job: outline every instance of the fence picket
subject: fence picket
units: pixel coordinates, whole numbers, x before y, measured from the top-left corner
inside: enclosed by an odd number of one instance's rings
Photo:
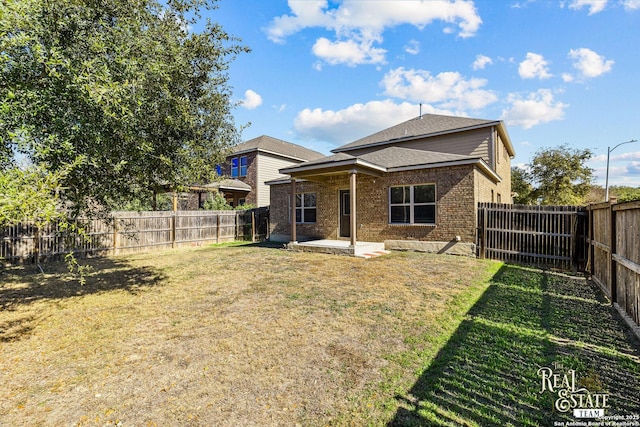
[[[166,211],[134,212],[114,212],[110,218],[83,220],[88,241],[75,237],[70,242],[70,235],[60,230],[58,224],[52,224],[38,231],[31,224],[20,224],[0,229],[0,259],[11,261],[19,261],[28,262],[35,259],[50,259],[72,251],[78,254],[122,254],[154,249],[161,249],[206,243],[220,243],[238,239],[247,240],[265,240],[269,233],[268,221],[269,217],[269,208],[256,208],[248,214],[243,211],[179,211],[175,213]],[[250,218],[254,218],[253,226]]]
[[[574,206],[561,207],[545,206],[511,205],[491,203],[480,203],[478,211],[479,219],[478,244],[483,257],[512,262],[522,263],[568,270],[585,268],[586,258],[586,243],[585,238],[587,222],[584,213],[586,208]]]

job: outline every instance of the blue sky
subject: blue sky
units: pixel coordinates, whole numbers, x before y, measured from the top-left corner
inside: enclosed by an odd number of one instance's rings
[[[488,1],[354,0],[327,1],[299,0],[220,0],[218,9],[209,16],[253,50],[235,58],[228,72],[235,99],[242,104],[233,111],[237,125],[250,124],[242,133],[243,141],[265,134],[329,154],[331,149],[417,116],[422,102],[422,112],[504,120],[517,154],[512,164],[527,164],[537,150],[566,144],[575,148],[590,148],[595,154],[589,164],[595,171],[596,183],[604,186],[607,148],[640,136],[640,0]],[[640,186],[640,142],[622,145],[611,153],[610,185]]]

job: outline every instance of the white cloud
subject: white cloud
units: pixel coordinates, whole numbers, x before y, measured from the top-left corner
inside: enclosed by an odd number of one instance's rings
[[[526,130],[538,124],[558,120],[562,120],[564,116],[564,110],[569,106],[555,100],[551,91],[547,89],[540,89],[536,92],[532,92],[525,98],[517,94],[510,94],[507,101],[511,104],[510,108],[503,110],[501,118],[507,122],[507,124],[521,126]]]
[[[389,99],[381,101],[372,101],[365,104],[356,104],[341,110],[305,109],[299,112],[294,122],[294,128],[301,137],[308,139],[328,142],[334,145],[341,145],[352,141],[397,124],[419,115],[419,106],[406,102],[398,104]],[[440,110],[428,105],[422,105],[422,113],[453,114],[449,111]]]
[[[409,42],[404,48],[405,52],[406,52],[412,55],[416,55],[420,53],[420,43],[416,40],[413,39],[409,41]]]
[[[640,9],[640,0],[623,0],[622,3],[625,9],[628,10],[635,10]]]
[[[269,39],[280,44],[289,36],[307,28],[318,27],[335,32],[335,40],[330,41],[325,38],[318,39],[314,45],[313,52],[332,64],[343,63],[351,65],[362,63],[384,63],[384,49],[373,47],[374,43],[383,43],[382,34],[386,29],[405,24],[412,25],[420,29],[438,20],[457,27],[459,36],[464,38],[474,36],[482,21],[475,8],[473,1],[467,0],[380,0],[374,1],[342,0],[333,8],[327,0],[288,0],[291,14],[276,17],[265,30]],[[336,55],[331,55],[328,49],[337,47],[342,51]]]
[[[636,175],[640,175],[640,162],[634,162],[636,161],[629,163],[629,166],[627,166],[627,170],[628,174]]]
[[[243,107],[249,110],[255,109],[262,104],[262,97],[254,91],[249,89],[249,90],[245,91],[245,95],[244,100],[241,101]]]
[[[542,55],[530,52],[526,54],[526,59],[520,63],[518,68],[519,74],[522,78],[527,79],[537,78],[542,79],[550,78],[552,76],[548,70],[548,63]]]
[[[589,15],[593,15],[602,11],[607,7],[608,0],[571,0],[569,4],[570,9],[578,10],[588,6],[589,10]]]
[[[565,83],[569,83],[574,81],[574,77],[572,74],[568,73],[563,73],[562,76],[562,78]]]
[[[614,61],[605,59],[605,57],[597,54],[597,53],[587,48],[581,48],[579,49],[571,49],[568,56],[575,60],[573,64],[583,78],[594,78],[611,71]]]
[[[475,70],[483,69],[488,65],[494,64],[491,58],[487,56],[480,54],[476,56],[476,60],[473,62],[472,67]]]
[[[289,0],[288,3],[293,15],[284,15],[274,18],[270,26],[266,30],[269,39],[278,43],[283,43],[285,38],[307,27],[314,27],[319,26],[330,27],[332,19],[329,14],[325,14],[324,10],[329,6],[327,0],[317,0],[301,1]]]
[[[469,108],[475,110],[480,109],[497,100],[497,96],[494,92],[482,89],[488,82],[484,79],[474,78],[466,79],[458,72],[443,72],[433,76],[428,71],[422,70],[406,69],[400,67],[388,72],[381,83],[385,90],[384,94],[397,98],[430,104],[435,104],[444,109],[450,109],[463,110]]]
[[[631,161],[640,161],[640,151],[638,152],[630,152],[626,153],[614,154],[610,155],[610,161],[618,161],[622,160]],[[606,162],[607,156],[606,154],[601,154],[591,158],[592,161],[597,161]]]
[[[352,40],[332,42],[325,38],[319,38],[314,45],[312,50],[315,55],[332,65],[343,63],[349,66],[355,66],[359,64],[384,62],[386,50],[372,47],[373,41],[365,41],[359,42]]]

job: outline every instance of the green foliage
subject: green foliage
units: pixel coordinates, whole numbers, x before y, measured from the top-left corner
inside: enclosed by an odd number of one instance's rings
[[[610,195],[617,197],[618,203],[632,201],[636,201],[640,200],[640,187],[637,188],[624,186],[612,186],[608,189],[610,190]]]
[[[527,180],[527,172],[523,169],[515,166],[511,168],[511,189],[514,194],[514,204],[531,204],[535,201],[533,198],[533,187]]]
[[[0,15],[0,168],[5,169],[16,162],[16,154],[56,176],[60,171],[69,170],[60,179],[60,197],[76,212],[112,207],[148,194],[149,190],[168,183],[175,185],[204,182],[215,175],[215,165],[223,160],[227,149],[239,139],[231,113],[233,107],[226,69],[235,55],[248,50],[216,24],[208,21],[199,32],[192,31],[203,9],[216,9],[215,0],[178,0],[163,2],[152,0],[81,2],[74,0],[5,0]]]
[[[555,148],[542,149],[536,152],[526,171],[522,171],[515,181],[516,185],[522,186],[528,182],[533,189],[526,199],[528,203],[539,203],[543,205],[578,205],[583,204],[591,189],[591,184],[593,177],[593,170],[585,165],[585,162],[591,158],[593,153],[588,149],[573,149],[566,144]]]
[[[68,216],[68,213],[61,204],[60,194],[62,190],[61,183],[70,172],[75,165],[73,164],[63,169],[52,172],[41,166],[32,165],[26,168],[10,167],[4,170],[0,169],[0,227],[22,223],[34,224],[39,230],[53,222],[57,223],[67,239],[72,240],[76,238],[84,239],[88,238],[83,226]],[[79,264],[73,254],[69,253],[65,258],[70,272],[75,274],[81,284],[85,283],[90,268]]]
[[[207,197],[204,203],[204,210],[229,210],[233,209],[227,202],[224,196],[221,192],[214,192],[212,193],[208,193]]]
[[[235,210],[251,210],[256,208],[257,206],[254,204],[246,204],[245,202],[245,204],[235,207]]]
[[[31,166],[27,168],[12,167],[5,170],[0,170],[0,226],[22,223],[33,223],[40,229],[52,221],[64,219],[64,215],[60,208],[60,183],[68,172],[68,169],[55,172],[51,172],[41,167]]]

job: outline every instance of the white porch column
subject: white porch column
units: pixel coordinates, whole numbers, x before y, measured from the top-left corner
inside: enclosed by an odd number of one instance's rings
[[[352,170],[350,173],[350,237],[350,243],[355,249],[356,241],[357,220],[356,209],[356,171]]]
[[[291,183],[291,196],[290,207],[291,211],[290,215],[291,219],[291,243],[297,243],[296,226],[296,196],[297,198],[296,189],[296,180],[292,176]]]

